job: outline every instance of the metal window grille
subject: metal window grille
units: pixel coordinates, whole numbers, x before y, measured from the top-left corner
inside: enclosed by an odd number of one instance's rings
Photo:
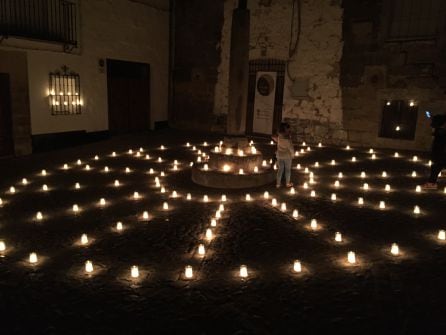
[[[437,35],[444,9],[444,0],[391,0],[391,11],[388,38],[391,40],[434,39]]]
[[[77,46],[77,7],[76,3],[66,0],[0,0],[0,35],[4,37],[14,36],[60,43],[69,46]]]
[[[50,73],[49,80],[49,102],[52,115],[70,115],[81,114],[83,103],[81,96],[80,81],[80,76],[76,73],[69,71],[67,67],[63,67],[61,71],[57,71],[53,73]]]

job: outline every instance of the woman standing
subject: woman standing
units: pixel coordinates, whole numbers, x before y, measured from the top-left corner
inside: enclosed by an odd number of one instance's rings
[[[434,130],[434,137],[432,145],[432,158],[431,173],[429,179],[427,183],[423,185],[423,189],[437,189],[437,179],[439,174],[443,168],[446,168],[446,115],[435,115],[432,119],[431,126]]]
[[[283,174],[285,171],[286,187],[292,187],[293,185],[290,180],[291,176],[291,168],[292,158],[294,154],[294,147],[291,139],[290,124],[282,122],[280,125],[278,135],[272,138],[277,142],[277,149],[276,153],[278,169],[277,173],[276,182],[276,186],[278,189],[281,185],[281,182]]]

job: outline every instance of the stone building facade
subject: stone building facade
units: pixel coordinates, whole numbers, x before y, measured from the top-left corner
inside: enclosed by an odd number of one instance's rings
[[[433,114],[445,112],[445,49],[444,4],[439,0],[388,0],[247,0],[251,15],[250,60],[278,60],[286,63],[281,118],[292,124],[297,140],[313,142],[321,141],[337,144],[350,143],[354,145],[426,150],[431,142],[431,132],[424,112],[428,110]],[[228,105],[228,92],[231,15],[238,0],[216,0],[211,2],[196,0],[184,1],[176,0],[174,13],[175,17],[174,93],[172,109],[172,124],[184,127],[206,130],[224,131]],[[417,113],[412,138],[404,138],[383,133],[384,113],[383,104],[391,101],[413,103]],[[436,32],[424,37],[408,26],[418,24],[409,13],[420,12],[424,22],[433,22],[429,28]],[[394,21],[410,28],[409,36],[394,40],[387,37]],[[192,12],[209,13],[195,17]],[[398,128],[405,127],[403,117],[402,123]],[[435,18],[428,17],[437,12]]]
[[[0,73],[8,73],[10,82],[14,151],[16,155],[25,154],[32,152],[32,140],[39,136],[76,132],[95,133],[109,130],[107,79],[107,59],[150,64],[150,124],[147,128],[153,128],[158,121],[166,122],[168,118],[169,44],[169,3],[163,0],[72,0],[77,9],[77,46],[71,47],[59,43],[14,36],[3,36],[0,43]],[[52,115],[49,103],[49,74],[65,66],[79,75],[81,85],[82,113],[73,115]]]

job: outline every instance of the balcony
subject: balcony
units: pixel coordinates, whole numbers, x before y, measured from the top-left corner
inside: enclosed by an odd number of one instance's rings
[[[14,37],[52,42],[62,44],[66,47],[76,47],[78,43],[77,38],[77,7],[76,3],[65,0],[0,0],[0,34],[3,38]]]

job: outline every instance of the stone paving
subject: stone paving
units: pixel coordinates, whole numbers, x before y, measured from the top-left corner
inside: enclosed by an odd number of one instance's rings
[[[362,334],[396,334],[444,332],[446,328],[444,294],[446,242],[444,238],[446,190],[426,191],[418,190],[429,170],[428,154],[403,152],[366,148],[319,147],[317,143],[296,145],[297,155],[293,162],[294,189],[276,189],[274,184],[256,189],[234,190],[210,189],[193,184],[190,178],[190,162],[196,162],[198,150],[206,153],[218,143],[220,136],[166,130],[145,135],[125,136],[86,146],[0,161],[1,184],[0,233],[0,286],[2,328],[9,333],[95,334],[100,333],[230,333],[244,334],[340,332]],[[275,148],[265,139],[253,138],[256,148],[271,158]],[[192,278],[186,277],[185,266],[192,266]]]

